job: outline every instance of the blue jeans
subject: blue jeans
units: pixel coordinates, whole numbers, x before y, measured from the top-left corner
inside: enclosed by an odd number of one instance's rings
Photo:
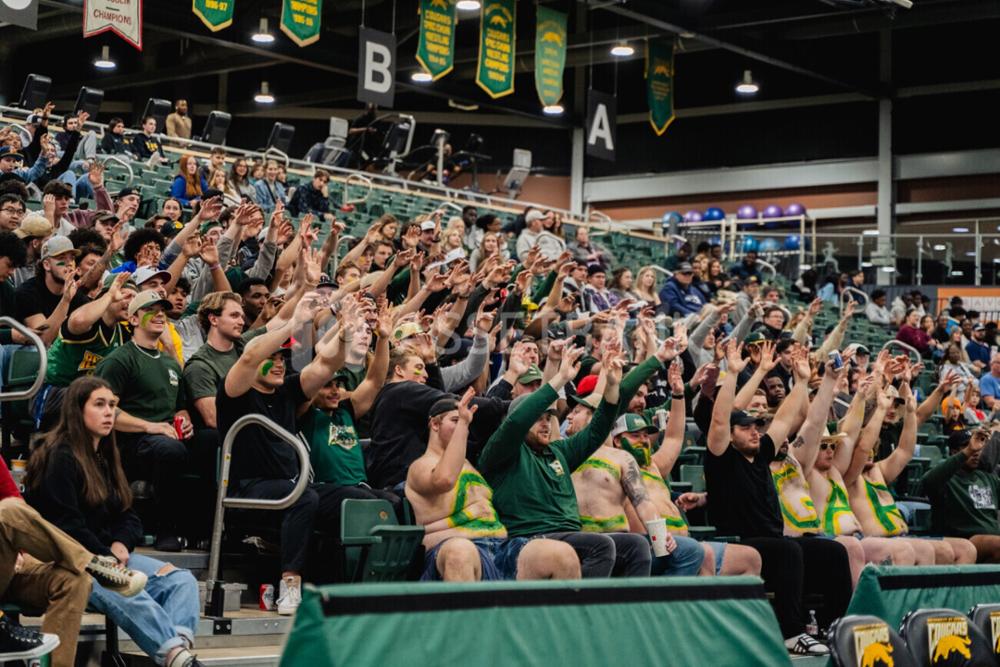
[[[705,553],[700,543],[692,538],[674,535],[674,539],[677,545],[676,549],[666,556],[659,557],[653,556],[651,572],[652,576],[692,576],[697,575],[703,562]]]
[[[188,570],[176,569],[161,577],[156,574],[166,563],[138,554],[132,554],[128,563],[128,568],[145,573],[148,579],[145,589],[134,597],[128,598],[107,590],[94,580],[89,600],[90,605],[107,616],[126,632],[146,654],[154,658],[158,665],[164,665],[167,654],[174,648],[184,646],[193,647],[194,634],[199,618],[199,600],[197,582]]]

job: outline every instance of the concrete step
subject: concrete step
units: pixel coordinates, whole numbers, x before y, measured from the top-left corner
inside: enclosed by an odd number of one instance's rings
[[[197,659],[204,665],[214,667],[276,667],[280,661],[281,649],[281,644],[263,646],[196,649]],[[155,663],[144,654],[130,652],[122,654],[130,667],[152,667]]]

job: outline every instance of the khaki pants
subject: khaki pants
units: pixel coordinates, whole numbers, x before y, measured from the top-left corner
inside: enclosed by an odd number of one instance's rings
[[[91,590],[91,578],[84,570],[93,555],[59,529],[45,520],[32,508],[20,499],[8,498],[0,502],[0,599],[45,611],[41,630],[60,636],[60,646],[52,653],[52,667],[73,667],[81,619]],[[15,564],[18,552],[26,553],[22,567],[15,573]]]

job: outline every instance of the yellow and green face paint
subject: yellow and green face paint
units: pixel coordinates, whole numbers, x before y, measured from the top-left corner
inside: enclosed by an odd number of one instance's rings
[[[274,365],[274,360],[266,360],[263,364],[260,370],[261,377],[264,377],[270,372]]]
[[[651,461],[651,449],[649,445],[638,441],[633,441],[626,435],[622,435],[621,442],[622,448],[633,456],[641,467],[646,467],[650,465]]]
[[[140,319],[140,323],[141,327],[145,328],[149,323],[156,315],[156,312],[151,311],[143,314]]]

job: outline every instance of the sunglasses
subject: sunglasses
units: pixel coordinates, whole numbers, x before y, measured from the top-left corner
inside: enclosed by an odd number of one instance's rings
[[[833,442],[828,443],[824,442],[825,443],[821,443],[819,447],[821,451],[825,451],[830,450],[834,451],[838,448],[838,443],[831,443]]]

